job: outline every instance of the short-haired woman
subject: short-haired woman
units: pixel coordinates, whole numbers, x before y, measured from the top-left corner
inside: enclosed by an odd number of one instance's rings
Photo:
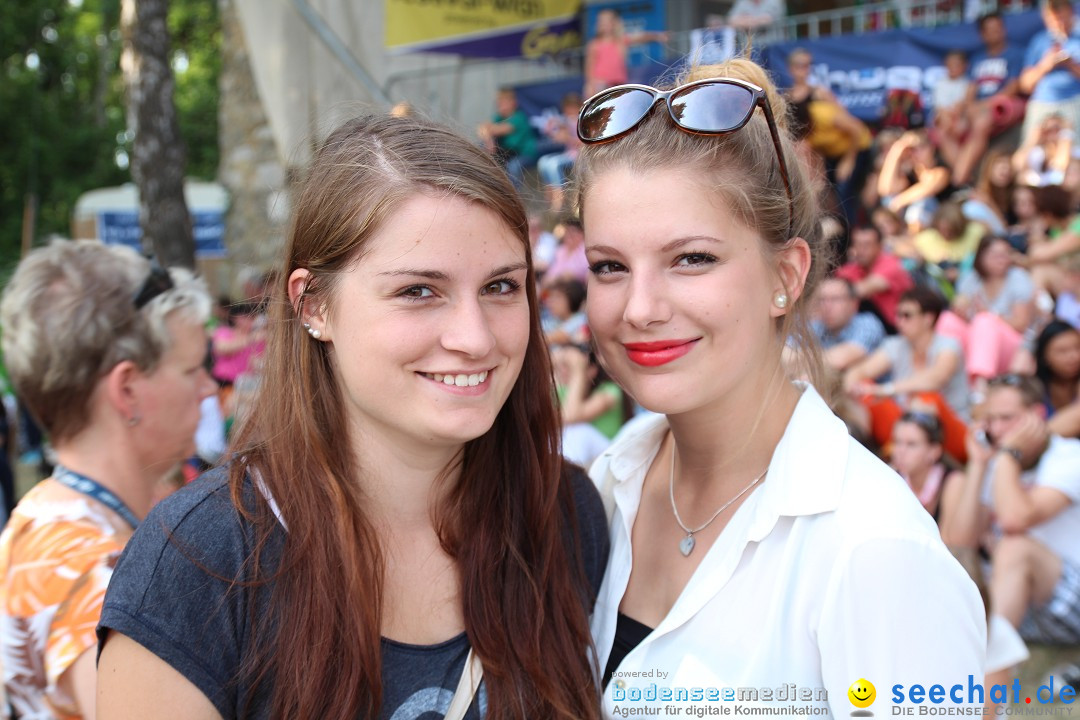
[[[32,488],[16,508],[0,540],[0,642],[7,694],[21,717],[93,717],[96,650],[95,628],[115,562],[130,536],[162,493],[163,479],[194,453],[201,401],[217,389],[203,366],[209,343],[204,327],[212,304],[203,284],[181,269],[164,271],[128,248],[87,241],[59,241],[30,253],[20,264],[5,291],[0,310],[5,361],[17,393],[51,439],[58,463],[51,477]]]

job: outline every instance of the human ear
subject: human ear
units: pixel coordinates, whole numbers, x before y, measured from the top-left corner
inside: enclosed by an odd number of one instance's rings
[[[316,340],[330,340],[326,324],[325,311],[325,305],[318,302],[315,296],[307,291],[314,277],[307,268],[297,268],[290,273],[287,288],[290,303],[306,331]]]
[[[776,253],[775,264],[777,286],[773,288],[773,298],[783,295],[787,301],[781,304],[774,302],[769,310],[774,318],[786,314],[802,294],[811,265],[812,257],[808,243],[799,236],[791,239],[786,247]]]
[[[136,381],[143,377],[143,373],[133,361],[125,360],[114,366],[104,377],[104,395],[112,409],[130,426],[136,426],[141,419]]]

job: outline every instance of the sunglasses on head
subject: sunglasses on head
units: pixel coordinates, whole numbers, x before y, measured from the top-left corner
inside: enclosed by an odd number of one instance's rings
[[[174,287],[170,274],[155,261],[152,261],[150,272],[142,285],[133,298],[133,303],[136,310],[140,310],[148,304],[155,298]]]
[[[1016,373],[1007,373],[990,378],[987,383],[988,387],[1021,387],[1027,380],[1026,376]]]
[[[772,139],[789,204],[788,236],[793,236],[794,206],[789,174],[774,116],[765,91],[757,85],[734,78],[715,78],[696,81],[665,91],[647,85],[627,84],[607,89],[588,99],[579,114],[577,132],[583,143],[603,143],[617,139],[637,127],[647,116],[657,101],[664,101],[671,119],[680,130],[696,135],[722,135],[737,131],[747,124],[758,106],[762,107]]]
[[[909,411],[903,414],[898,422],[905,422],[913,424],[919,427],[927,434],[930,441],[940,443],[943,431],[940,418],[936,415],[924,412],[916,411]]]

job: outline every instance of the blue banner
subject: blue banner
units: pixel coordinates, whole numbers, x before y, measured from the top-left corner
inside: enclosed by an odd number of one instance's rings
[[[117,244],[126,245],[141,253],[141,230],[137,211],[107,211],[98,214],[98,236],[104,244]],[[224,240],[225,229],[224,214],[219,211],[197,211],[192,213],[193,228],[197,258],[222,258],[226,256]]]
[[[796,48],[808,49],[813,58],[812,74],[817,84],[829,88],[854,115],[868,122],[874,122],[881,118],[888,92],[895,89],[914,90],[920,93],[925,109],[932,108],[931,91],[937,80],[946,76],[943,59],[948,51],[957,50],[970,54],[984,47],[973,22],[934,28],[916,28],[879,31],[871,34],[838,36],[814,40],[801,40],[770,45],[761,52],[760,58],[769,69],[780,87],[790,84],[786,61],[787,55]],[[1046,28],[1037,10],[1004,15],[1009,45],[1024,50],[1033,36]]]

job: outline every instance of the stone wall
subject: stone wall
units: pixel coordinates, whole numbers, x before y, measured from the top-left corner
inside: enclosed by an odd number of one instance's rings
[[[280,162],[269,123],[257,90],[249,62],[249,53],[233,0],[218,0],[222,27],[222,68],[220,77],[219,132],[220,153],[219,180],[230,193],[230,207],[226,216],[225,242],[229,257],[207,271],[211,284],[218,292],[228,294],[235,299],[241,298],[243,281],[268,269],[276,268],[283,245],[288,209],[286,174]]]

